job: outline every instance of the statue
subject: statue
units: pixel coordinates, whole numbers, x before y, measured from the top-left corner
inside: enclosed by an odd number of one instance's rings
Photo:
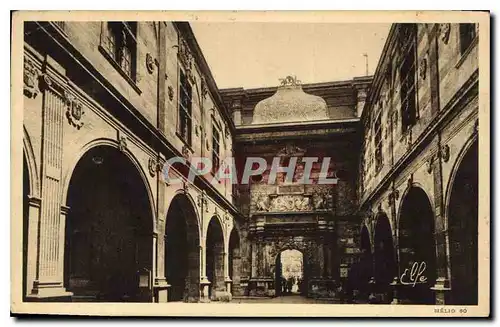
[[[269,209],[269,205],[268,196],[264,195],[261,195],[258,199],[256,204],[257,208],[257,211],[268,211]]]
[[[328,192],[323,192],[325,193],[317,193],[314,197],[314,209],[317,210],[323,210],[328,209]]]

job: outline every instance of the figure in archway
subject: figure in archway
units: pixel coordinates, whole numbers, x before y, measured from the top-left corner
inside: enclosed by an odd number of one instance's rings
[[[300,294],[302,290],[301,291],[302,282],[304,278],[304,261],[302,252],[295,250],[289,249],[283,251],[276,256],[276,271],[275,284],[277,285],[276,290],[276,295],[295,294]]]

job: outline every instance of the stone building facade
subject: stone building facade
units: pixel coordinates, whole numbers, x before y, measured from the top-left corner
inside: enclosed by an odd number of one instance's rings
[[[229,254],[238,244],[233,227],[240,214],[235,208],[231,183],[212,183],[209,176],[199,176],[192,182],[188,181],[189,165],[172,166],[169,172],[181,179],[181,183],[168,183],[162,172],[163,164],[171,157],[184,157],[188,163],[191,157],[211,156],[215,152],[221,159],[232,156],[234,125],[224,105],[188,23],[127,22],[29,22],[24,25],[24,259],[24,278],[23,295],[26,300],[130,301],[205,300],[231,290]]]
[[[360,160],[358,192],[361,223],[360,238],[368,261],[374,260],[373,285],[379,301],[449,304],[477,304],[477,271],[478,169],[478,33],[478,24],[394,24],[391,29],[372,83],[361,118],[364,136]],[[415,285],[408,280],[412,267],[422,272],[427,281]]]
[[[218,89],[188,22],[27,22],[24,27],[23,298],[29,301],[71,300],[76,301],[206,301],[244,295],[277,296],[281,252],[288,249],[302,252],[306,296],[336,297],[339,285],[357,293],[360,301],[403,303],[477,304],[477,268],[478,48],[477,24],[393,24],[374,76],[334,82],[303,84],[290,75],[277,87],[254,89]],[[239,177],[247,157],[264,157],[269,167],[276,156],[282,168],[298,157],[300,162],[290,181],[280,172],[269,185],[270,169],[251,177],[249,184],[233,185],[230,180],[214,181],[215,169],[190,181],[191,163],[195,157],[208,157],[220,167],[226,158],[234,156]],[[337,180],[335,184],[300,183],[305,157],[330,158],[326,177]],[[414,266],[426,279],[414,285],[406,279]],[[322,171],[320,163],[312,163],[313,180]],[[169,176],[181,179],[176,183],[165,177],[165,167],[170,167]],[[185,162],[166,165],[173,157],[184,158]]]

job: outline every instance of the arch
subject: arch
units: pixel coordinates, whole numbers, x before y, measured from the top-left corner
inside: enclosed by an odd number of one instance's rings
[[[165,230],[165,274],[167,281],[171,286],[168,293],[168,301],[178,301],[193,302],[198,301],[200,288],[200,228],[195,205],[190,196],[184,192],[177,192],[172,199],[167,212]]]
[[[143,183],[146,188],[151,208],[155,208],[154,196],[149,183],[148,178],[138,159],[134,155],[127,147],[121,148],[117,140],[106,138],[99,138],[91,141],[81,147],[80,149],[71,160],[65,171],[63,171],[61,197],[63,203],[67,203],[67,198],[70,181],[77,164],[85,154],[94,148],[101,146],[106,146],[117,149],[127,157],[136,169],[142,179]],[[152,219],[153,225],[156,231],[156,221],[155,210],[152,210]]]
[[[360,232],[360,249],[363,253],[365,251],[371,254],[372,252],[372,239],[369,230],[368,226],[366,224],[362,224]]]
[[[66,202],[69,208],[66,222],[65,245],[65,287],[74,293],[78,300],[82,297],[114,302],[131,301],[137,302],[150,301],[152,284],[139,286],[140,275],[146,274],[150,277],[153,270],[153,249],[154,213],[149,192],[141,174],[129,157],[115,147],[107,145],[99,145],[89,148],[77,162],[68,183]]]
[[[399,272],[406,277],[401,277],[403,282],[409,282],[409,274],[405,274],[405,270],[410,271],[414,267],[420,267],[425,268],[425,283],[420,283],[403,288],[399,297],[406,298],[410,303],[425,304],[435,304],[435,297],[431,288],[435,283],[437,274],[436,269],[436,255],[435,234],[434,230],[435,223],[434,212],[430,198],[422,188],[413,184],[406,193],[401,202],[400,209],[400,216],[398,224],[399,234],[398,242],[399,254]]]
[[[389,285],[393,280],[397,273],[396,258],[394,248],[393,235],[390,222],[388,216],[383,212],[379,212],[376,217],[376,223],[374,233],[374,248],[373,252],[374,260],[374,277],[379,292],[385,293],[389,292]]]
[[[274,259],[275,261],[275,295],[277,296],[294,293],[299,293],[303,295],[307,295],[306,262],[305,253],[301,250],[294,248],[284,248],[278,252]],[[285,271],[283,271],[283,253],[286,258],[288,253],[295,263],[290,262],[285,262],[286,264]]]
[[[228,252],[229,276],[232,281],[232,285],[231,292],[234,295],[242,295],[240,283],[241,275],[241,248],[240,244],[241,242],[238,230],[234,225],[230,233],[229,239]]]
[[[218,216],[216,214],[210,218],[205,241],[206,257],[206,273],[207,277],[210,282],[209,291],[209,297],[212,299],[216,299],[217,293],[226,291],[225,282],[224,255],[225,257],[224,248],[224,229]]]
[[[477,280],[478,274],[478,146],[477,137],[474,136],[463,148],[455,164],[447,196],[446,214],[447,220],[449,254],[450,262],[449,269],[451,290],[448,303],[458,305],[474,305],[478,303],[478,284]]]

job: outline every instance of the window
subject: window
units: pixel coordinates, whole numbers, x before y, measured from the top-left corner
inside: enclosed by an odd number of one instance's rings
[[[473,41],[476,37],[476,28],[475,24],[469,23],[465,23],[467,24],[460,24],[459,26],[460,38],[460,48],[461,54],[464,54],[471,45]]]
[[[114,64],[116,66],[128,77],[135,81],[136,69],[135,69],[137,46],[136,39],[137,23],[133,22],[108,22],[105,27],[102,40],[101,41],[101,45]]]
[[[214,122],[212,125],[212,171],[214,174],[219,170],[220,166],[220,132]]]
[[[400,65],[400,85],[401,107],[402,131],[405,132],[408,128],[416,123],[417,116],[416,99],[416,24],[402,24],[402,26],[399,37],[399,41],[402,57]]]
[[[178,106],[179,114],[179,133],[181,138],[189,145],[191,145],[192,118],[192,87],[188,80],[188,79],[184,72],[180,69],[180,77],[179,84],[180,90]]]
[[[375,142],[375,165],[376,171],[380,170],[382,166],[383,162],[382,149],[382,126],[381,122],[382,112],[381,107],[379,107],[374,124]]]

